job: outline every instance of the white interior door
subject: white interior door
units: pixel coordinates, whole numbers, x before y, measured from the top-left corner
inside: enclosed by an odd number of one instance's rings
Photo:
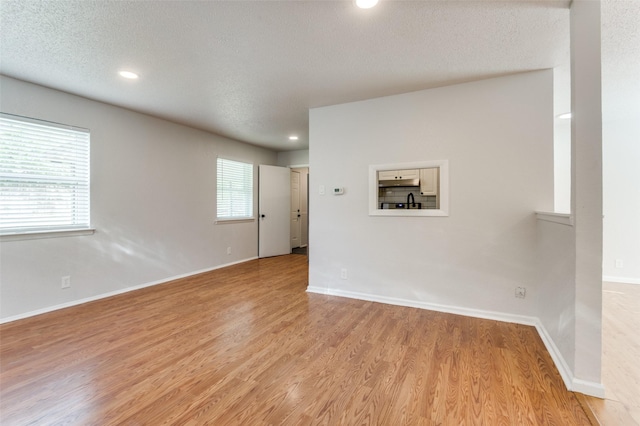
[[[308,178],[308,167],[300,171],[301,178],[300,189],[300,205],[301,215],[300,219],[301,231],[300,246],[304,247],[308,246]]]
[[[300,168],[292,168],[291,171],[299,173],[299,216],[295,215],[298,217],[300,233],[299,242],[299,247],[308,247],[308,214],[309,172],[309,167],[302,167]],[[292,213],[295,211],[292,207]]]
[[[290,168],[265,165],[259,165],[259,250],[258,254],[260,258],[282,255],[291,253],[290,240],[290,210],[291,206],[290,179]]]
[[[296,248],[301,246],[301,222],[300,218],[301,216],[300,193],[300,173],[296,171],[291,171],[291,208],[290,212],[291,224],[290,232],[291,242],[291,248]]]

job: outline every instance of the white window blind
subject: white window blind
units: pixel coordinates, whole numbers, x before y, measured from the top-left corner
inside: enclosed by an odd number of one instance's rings
[[[217,215],[218,219],[240,219],[253,217],[253,165],[251,164],[219,158],[217,160]]]
[[[0,114],[0,233],[4,234],[83,229],[90,228],[90,176],[89,171],[90,135],[88,130],[5,114]]]

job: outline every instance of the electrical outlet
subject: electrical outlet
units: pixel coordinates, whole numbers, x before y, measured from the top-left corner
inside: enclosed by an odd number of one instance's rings
[[[615,262],[615,267],[618,268],[623,268],[624,266],[624,261],[621,259],[616,259]]]
[[[227,247],[227,255],[231,255],[232,251],[231,247]]]
[[[515,292],[515,297],[518,298],[524,299],[526,296],[526,288],[524,287],[516,287]]]
[[[346,280],[348,276],[347,275],[347,269],[343,268],[342,268],[340,272],[340,275],[341,279]]]
[[[65,276],[61,277],[61,287],[62,289],[66,289],[71,287],[70,278],[70,276]]]

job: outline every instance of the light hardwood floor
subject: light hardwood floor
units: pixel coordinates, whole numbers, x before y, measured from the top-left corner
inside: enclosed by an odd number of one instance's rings
[[[254,261],[63,310],[6,324],[0,327],[0,424],[5,425],[162,425],[268,425],[403,425],[584,425],[590,423],[574,394],[567,390],[533,327],[308,293],[306,257],[292,255]]]
[[[602,380],[605,387],[605,400],[585,396],[584,400],[602,426],[640,426],[640,285],[603,282],[603,339]]]

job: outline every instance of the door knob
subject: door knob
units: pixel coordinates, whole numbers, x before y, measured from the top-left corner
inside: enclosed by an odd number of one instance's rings
[[[265,215],[263,214],[260,215],[261,218],[265,218]]]

